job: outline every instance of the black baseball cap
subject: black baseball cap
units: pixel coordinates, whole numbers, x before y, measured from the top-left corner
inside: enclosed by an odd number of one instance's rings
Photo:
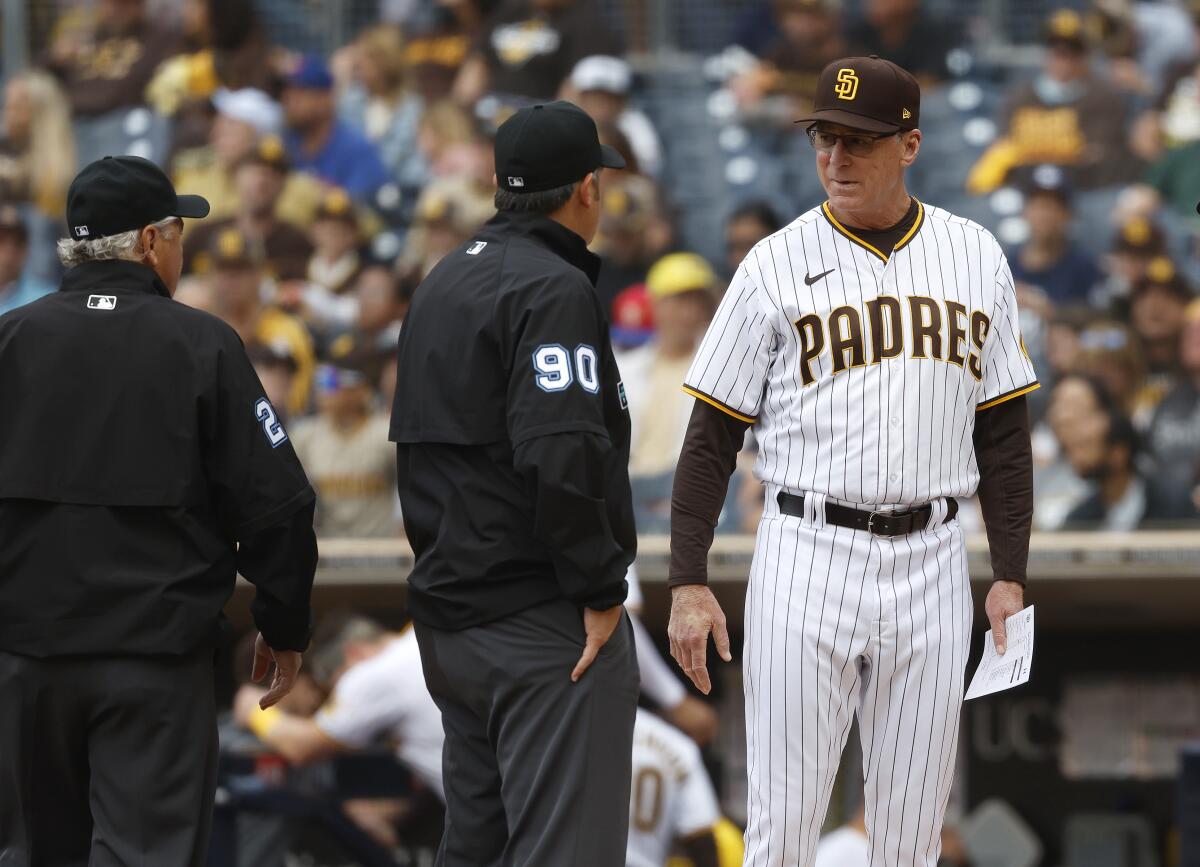
[[[866,57],[849,57],[832,62],[824,68],[820,75],[812,110],[808,117],[797,119],[797,123],[827,121],[870,132],[891,133],[916,129],[919,125],[920,88],[915,78],[897,64],[874,55]]]
[[[90,240],[140,228],[169,217],[204,218],[210,209],[208,201],[197,195],[178,195],[167,175],[151,161],[135,156],[109,156],[93,162],[82,169],[72,182],[67,195],[67,221],[71,237],[77,240]]]
[[[566,101],[555,101],[519,109],[497,129],[495,144],[495,161],[497,180],[500,189],[520,193],[538,192],[561,187],[579,180],[599,167],[625,168],[625,161],[615,149],[600,143],[595,123],[589,115],[576,105]]]

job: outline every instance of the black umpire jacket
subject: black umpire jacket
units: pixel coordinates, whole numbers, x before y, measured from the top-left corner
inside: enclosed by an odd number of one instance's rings
[[[258,587],[252,613],[263,636],[275,649],[304,649],[310,632],[309,598],[317,554],[312,525],[314,494],[235,332],[221,320],[173,301],[153,270],[133,262],[107,261],[81,265],[66,273],[60,291],[0,317],[0,650],[34,656],[188,653],[214,642],[221,633],[221,609],[231,594],[238,570]]]
[[[434,628],[457,629],[501,618],[540,603],[562,598],[601,610],[624,601],[627,591],[626,573],[637,549],[628,470],[630,431],[627,403],[610,343],[608,326],[594,287],[600,263],[579,236],[549,218],[500,212],[471,240],[445,256],[418,288],[400,336],[391,439],[397,443],[399,492],[407,531],[417,559],[409,581],[411,616]]]

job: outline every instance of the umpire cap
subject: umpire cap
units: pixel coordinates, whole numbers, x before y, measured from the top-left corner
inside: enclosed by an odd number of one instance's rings
[[[548,191],[575,182],[599,167],[625,168],[625,161],[615,149],[600,143],[596,125],[592,118],[578,106],[566,101],[555,101],[520,109],[497,129],[495,144],[495,161],[498,186],[503,190],[520,193]]]
[[[86,166],[74,179],[68,191],[67,220],[71,236],[75,240],[90,240],[141,228],[169,217],[203,218],[209,214],[209,202],[198,195],[178,195],[167,175],[156,165],[148,160],[133,156],[107,156]]]
[[[828,64],[820,74],[812,112],[806,117],[798,119],[797,123],[827,121],[870,132],[891,133],[916,129],[919,125],[920,88],[915,78],[897,64],[874,55],[866,57],[846,57]]]

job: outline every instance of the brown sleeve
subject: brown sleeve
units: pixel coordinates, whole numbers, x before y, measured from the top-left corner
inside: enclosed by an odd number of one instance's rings
[[[974,433],[974,447],[980,474],[978,493],[989,545],[994,580],[1010,580],[1025,584],[1033,510],[1032,453],[1028,410],[1025,396],[1020,396],[981,411],[977,414]]]
[[[719,859],[717,843],[714,832],[710,829],[680,841],[680,845],[686,855],[695,867],[719,867]]]
[[[729,415],[701,400],[695,400],[674,478],[671,508],[671,551],[668,583],[671,587],[688,584],[706,584],[708,553],[736,463],[736,458],[750,424]]]

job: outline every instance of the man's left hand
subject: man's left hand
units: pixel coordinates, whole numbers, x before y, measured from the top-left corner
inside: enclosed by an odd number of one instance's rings
[[[993,632],[993,637],[997,652],[1003,656],[1006,649],[1006,619],[1024,609],[1022,584],[1008,580],[998,580],[993,583],[985,601],[985,610]]]

